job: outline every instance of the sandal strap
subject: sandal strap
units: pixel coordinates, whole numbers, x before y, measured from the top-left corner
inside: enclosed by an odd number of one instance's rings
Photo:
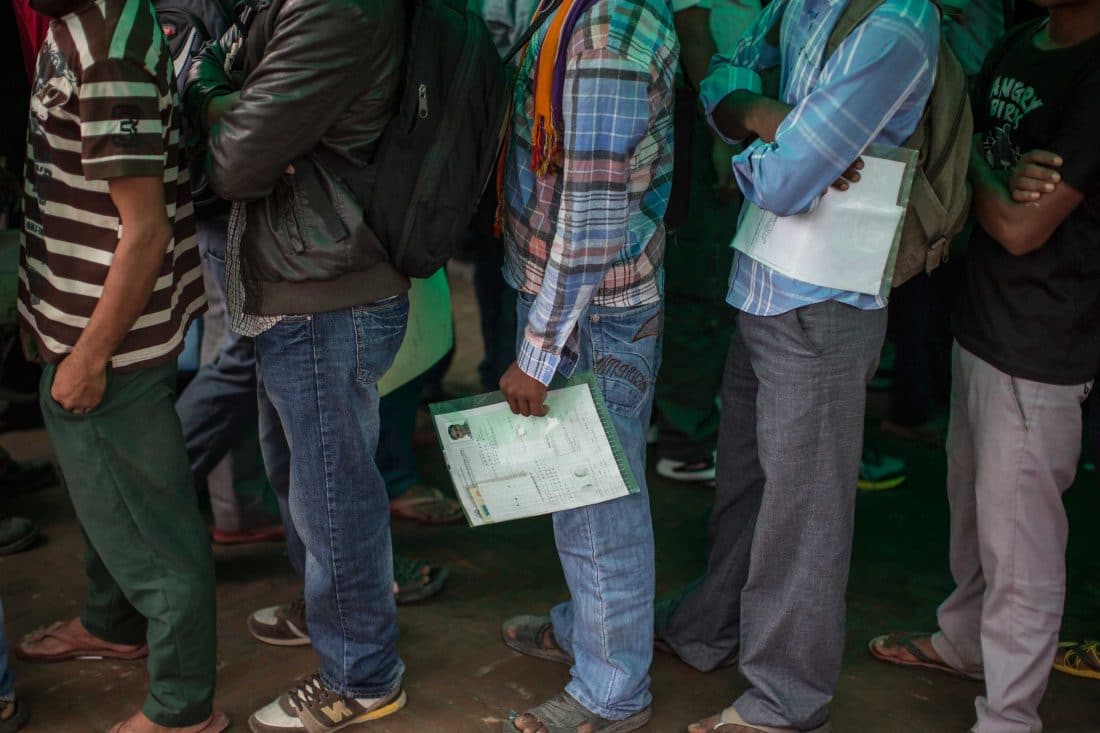
[[[23,643],[37,643],[52,638],[65,642],[70,642],[74,641],[63,634],[56,633],[64,627],[66,622],[62,621],[58,621],[47,626],[43,626],[36,629],[27,634],[23,639]]]
[[[588,710],[578,701],[566,692],[562,692],[553,698],[529,710],[523,714],[535,718],[553,732],[560,729],[574,731],[577,727],[586,723],[591,723],[597,726],[610,722]],[[593,727],[597,732],[601,727]]]
[[[1087,641],[1080,643],[1069,645],[1065,648],[1065,661],[1079,669],[1086,669],[1092,671],[1100,672],[1100,641]]]
[[[922,663],[940,667],[944,667],[948,666],[943,661],[934,659],[925,654],[915,643],[915,639],[926,637],[930,639],[933,635],[921,633],[893,633],[888,636],[888,641],[901,647],[916,659]]]

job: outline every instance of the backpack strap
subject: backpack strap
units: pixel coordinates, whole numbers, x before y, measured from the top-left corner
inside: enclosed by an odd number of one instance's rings
[[[548,5],[538,12],[532,20],[528,28],[517,41],[504,59],[504,63],[507,65],[525,48],[537,32],[562,4],[563,0],[553,0]]]
[[[876,10],[883,4],[885,0],[849,0],[848,5],[842,13],[827,42],[825,53],[825,58],[831,57],[848,36],[859,26]]]

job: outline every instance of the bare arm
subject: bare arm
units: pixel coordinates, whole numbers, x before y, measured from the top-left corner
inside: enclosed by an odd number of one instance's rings
[[[710,29],[710,8],[693,7],[676,13],[674,17],[674,22],[681,49],[681,63],[690,86],[695,90],[706,76],[711,59],[717,54],[717,48]]]
[[[792,107],[776,100],[747,90],[738,90],[725,97],[714,110],[713,119],[721,132],[727,138],[737,140],[756,136],[767,142],[774,142],[777,129],[790,111]]]
[[[1060,225],[1084,201],[1084,194],[1065,182],[1058,183],[1051,192],[1045,193],[1038,200],[1020,203],[1014,200],[1007,174],[996,173],[982,156],[980,140],[976,140],[972,149],[969,176],[974,190],[974,211],[978,221],[986,231],[1010,253],[1017,256],[1027,254],[1044,246]]]
[[[52,389],[52,397],[65,409],[79,413],[93,410],[102,400],[106,384],[106,369],[110,359],[147,306],[163,263],[173,233],[166,214],[162,179],[150,177],[127,177],[109,180],[110,195],[120,215],[122,231],[98,304],[72,351],[59,365]]]

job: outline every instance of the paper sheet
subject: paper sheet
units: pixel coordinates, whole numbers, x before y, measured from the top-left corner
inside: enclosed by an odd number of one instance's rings
[[[789,277],[815,285],[875,295],[888,294],[892,277],[890,270],[898,246],[913,174],[914,151],[898,151],[899,160],[865,154],[861,180],[844,192],[829,189],[812,212],[782,218],[748,203],[732,246],[757,261]]]
[[[449,288],[445,271],[441,269],[428,279],[413,279],[409,294],[410,306],[409,319],[405,337],[392,365],[378,383],[379,394],[384,396],[406,384],[435,365],[451,348],[454,342],[453,322]]]
[[[592,375],[581,375],[565,387],[548,392],[549,415],[541,418],[515,416],[499,393],[432,406],[433,419],[451,476],[471,527],[587,506],[638,492],[638,486],[629,469]]]

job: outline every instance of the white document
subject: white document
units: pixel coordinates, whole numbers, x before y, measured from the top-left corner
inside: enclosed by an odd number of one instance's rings
[[[637,487],[627,468],[625,476],[618,441],[605,424],[589,384],[583,383],[548,392],[549,414],[543,418],[514,415],[506,402],[455,410],[433,405],[435,425],[455,488],[472,527],[577,508],[636,493]]]
[[[732,246],[753,259],[789,277],[814,285],[875,295],[888,295],[906,209],[902,202],[907,202],[914,172],[915,151],[895,151],[897,160],[865,154],[861,180],[843,192],[832,189],[822,196],[813,212],[787,217],[779,217],[748,203]]]

